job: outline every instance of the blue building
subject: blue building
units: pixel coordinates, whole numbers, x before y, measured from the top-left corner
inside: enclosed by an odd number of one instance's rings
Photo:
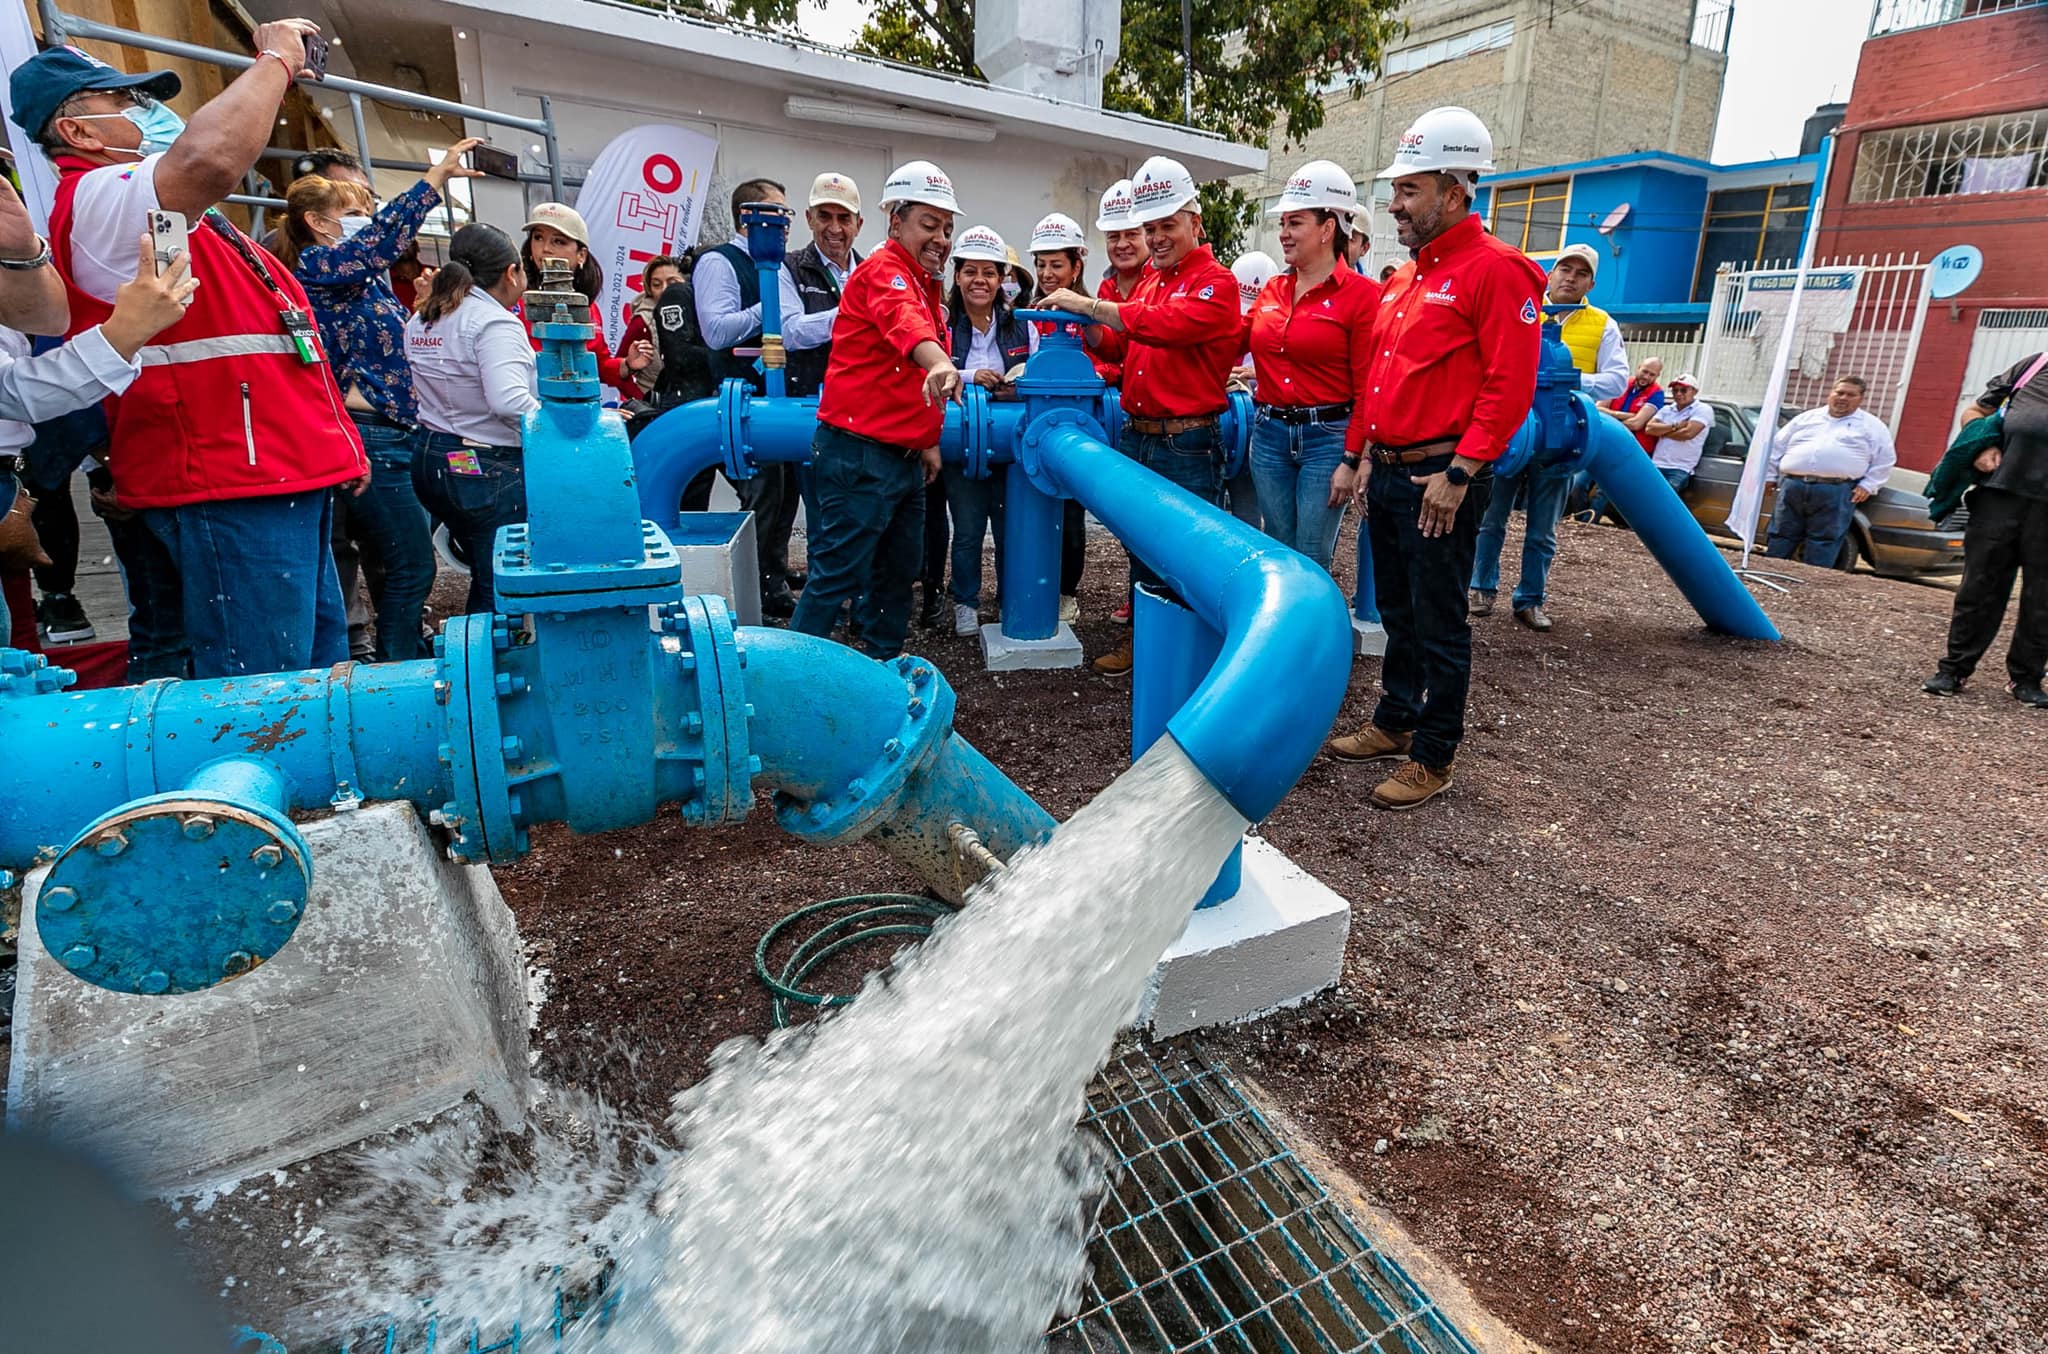
[[[1817,151],[1796,157],[1725,166],[1662,152],[1646,151],[1493,175],[1481,179],[1477,204],[1492,232],[1547,266],[1566,245],[1583,243],[1600,251],[1601,263],[1592,300],[1624,325],[1678,328],[1706,323],[1717,271],[1725,264],[1742,268],[1798,258],[1822,153]]]

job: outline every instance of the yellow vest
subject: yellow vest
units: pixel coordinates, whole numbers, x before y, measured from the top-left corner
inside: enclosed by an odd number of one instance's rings
[[[1561,326],[1561,337],[1572,356],[1574,366],[1583,374],[1597,374],[1600,344],[1610,318],[1606,311],[1586,303],[1567,316]]]

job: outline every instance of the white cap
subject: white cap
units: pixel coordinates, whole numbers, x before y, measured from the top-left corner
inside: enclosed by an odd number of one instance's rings
[[[1669,386],[1685,386],[1697,392],[1699,385],[1698,379],[1691,373],[1682,373],[1665,383]]]
[[[1046,216],[1033,228],[1027,249],[1032,253],[1056,251],[1072,248],[1080,250],[1085,256],[1087,249],[1085,235],[1078,223],[1068,216],[1056,212]]]
[[[1104,232],[1135,229],[1139,223],[1130,217],[1134,205],[1132,181],[1125,179],[1114,183],[1101,197],[1096,228]]]
[[[957,214],[960,210],[950,178],[937,166],[929,161],[915,160],[901,165],[890,174],[885,182],[880,205],[885,210],[904,202],[919,203]]]
[[[815,207],[828,204],[841,206],[857,215],[861,213],[861,203],[858,189],[853,179],[843,174],[828,171],[820,174],[814,180],[807,199],[807,207]]]
[[[590,242],[589,231],[583,217],[571,207],[563,203],[547,202],[534,208],[523,230],[530,231],[543,226],[551,228],[589,248]]]
[[[1011,262],[1007,246],[996,231],[984,225],[976,225],[962,232],[955,238],[951,258],[956,262],[967,260],[987,261],[1006,266]]]
[[[1253,250],[1241,255],[1229,266],[1237,280],[1241,313],[1248,311],[1267,282],[1279,272],[1279,265],[1266,252]]]
[[[1479,117],[1463,107],[1447,106],[1434,109],[1417,118],[1402,135],[1393,162],[1376,176],[1382,180],[1429,172],[1461,172],[1471,175],[1493,171],[1494,141]]]
[[[1320,210],[1336,212],[1350,217],[1359,210],[1359,201],[1354,181],[1340,166],[1329,160],[1316,160],[1304,165],[1291,176],[1283,192],[1266,214],[1270,216],[1279,216],[1291,211]]]
[[[1137,225],[1165,219],[1194,206],[1198,197],[1198,189],[1189,171],[1180,162],[1164,156],[1154,156],[1144,162],[1132,179],[1133,208],[1130,214],[1132,224]]]
[[[1592,246],[1582,243],[1575,243],[1561,250],[1553,264],[1553,271],[1557,264],[1568,258],[1575,258],[1585,263],[1590,271],[1597,277],[1599,262],[1599,252]]]

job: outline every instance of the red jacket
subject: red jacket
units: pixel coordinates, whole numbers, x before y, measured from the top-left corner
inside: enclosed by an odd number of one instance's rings
[[[1118,386],[1121,382],[1121,366],[1127,347],[1125,335],[1105,326],[1091,326],[1087,331],[1087,346],[1098,373],[1107,384]],[[1100,280],[1095,294],[1098,299],[1121,303],[1127,299],[1118,286],[1116,273],[1112,269]],[[1150,274],[1148,267],[1139,276],[1139,287]]]
[[[893,447],[922,450],[939,442],[944,416],[943,406],[924,402],[924,371],[911,358],[912,351],[925,340],[948,348],[939,283],[893,238],[855,267],[843,287],[817,414],[818,421]]]
[[[1527,415],[1534,395],[1546,274],[1520,251],[1485,232],[1473,214],[1428,243],[1387,281],[1371,333],[1370,386],[1352,417],[1350,432],[1370,442],[1395,448],[1448,439],[1457,441],[1457,454],[1479,461],[1496,461]]]
[[[1216,260],[1207,245],[1194,249],[1171,269],[1149,271],[1119,313],[1125,337],[1121,400],[1124,413],[1152,419],[1195,417],[1222,412],[1229,402],[1225,382],[1243,354],[1236,277]]]
[[[142,373],[124,394],[109,403],[109,466],[121,506],[140,509],[321,490],[368,474],[368,463],[316,332],[308,339],[322,361],[302,363],[280,316],[289,309],[311,314],[306,294],[288,269],[215,212],[190,222],[189,249],[193,275],[201,282],[184,317],[141,350]],[[60,172],[50,223],[52,250],[69,296],[72,336],[106,320],[114,307],[71,285],[70,231],[72,206],[80,177],[97,166],[67,156],[57,161]]]

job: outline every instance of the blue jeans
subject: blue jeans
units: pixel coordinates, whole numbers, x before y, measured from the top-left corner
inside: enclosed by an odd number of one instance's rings
[[[1333,472],[1341,464],[1347,420],[1294,426],[1262,414],[1254,422],[1249,460],[1266,533],[1328,571],[1344,509],[1327,505]]]
[[[1218,425],[1196,427],[1171,436],[1139,433],[1126,423],[1119,438],[1118,451],[1211,505],[1221,505],[1223,488],[1220,437]],[[1178,603],[1181,599],[1156,572],[1134,554],[1130,558],[1130,584],[1133,589],[1142,584]]]
[[[813,439],[812,479],[819,512],[809,529],[809,576],[790,623],[791,630],[829,638],[843,608],[853,603],[862,652],[883,661],[899,655],[909,628],[912,590],[922,560],[926,486],[918,453],[888,446],[820,422]]]
[[[983,538],[993,532],[999,581],[1004,545],[1004,501],[1007,467],[996,466],[987,479],[971,479],[961,470],[951,466],[943,468],[941,478],[952,529],[950,595],[956,604],[978,609],[980,604]]]
[[[422,613],[437,570],[428,519],[416,493],[412,473],[417,437],[414,432],[359,414],[355,420],[373,471],[369,489],[346,504],[360,539],[369,549],[371,591],[376,613],[376,661],[404,661],[426,656],[421,634]]]
[[[1376,598],[1388,645],[1381,666],[1382,695],[1372,722],[1389,733],[1413,732],[1412,759],[1439,770],[1451,764],[1462,739],[1471,663],[1470,623],[1463,581],[1471,574],[1479,523],[1488,510],[1493,477],[1485,472],[1471,482],[1449,534],[1424,537],[1418,521],[1423,490],[1409,476],[1434,474],[1449,465],[1448,456],[1405,467],[1375,467],[1368,483],[1368,511],[1364,526],[1370,537]]]
[[[330,548],[333,492],[324,489],[298,494],[212,501],[144,511],[143,520],[174,560],[180,580],[184,628],[192,646],[192,675],[198,679],[301,670],[344,662],[348,659],[347,622]]]
[[[1839,556],[1842,540],[1853,521],[1854,505],[1851,497],[1855,482],[1821,483],[1787,476],[1779,484],[1768,530],[1767,557],[1787,559],[1804,542],[1804,562],[1817,568],[1833,568]]]
[[[1589,502],[1590,520],[1597,523],[1603,515],[1610,515],[1618,522],[1626,525],[1625,520],[1607,495],[1603,487],[1596,487]],[[1675,492],[1682,494],[1693,478],[1693,472],[1660,466],[1658,471]]]
[[[1513,594],[1512,609],[1520,612],[1543,604],[1548,573],[1557,549],[1557,528],[1571,480],[1569,467],[1532,467],[1516,478],[1496,481],[1476,542],[1476,557],[1470,572],[1470,587],[1475,590],[1498,591],[1501,556],[1507,524],[1519,487],[1527,484],[1526,521],[1520,576]]]
[[[500,527],[526,521],[526,499],[521,448],[467,446],[463,438],[424,429],[418,437],[412,469],[413,485],[419,504],[447,525],[468,556],[472,576],[464,608],[470,614],[491,613],[495,608],[494,541]],[[472,459],[478,473],[463,473]]]

